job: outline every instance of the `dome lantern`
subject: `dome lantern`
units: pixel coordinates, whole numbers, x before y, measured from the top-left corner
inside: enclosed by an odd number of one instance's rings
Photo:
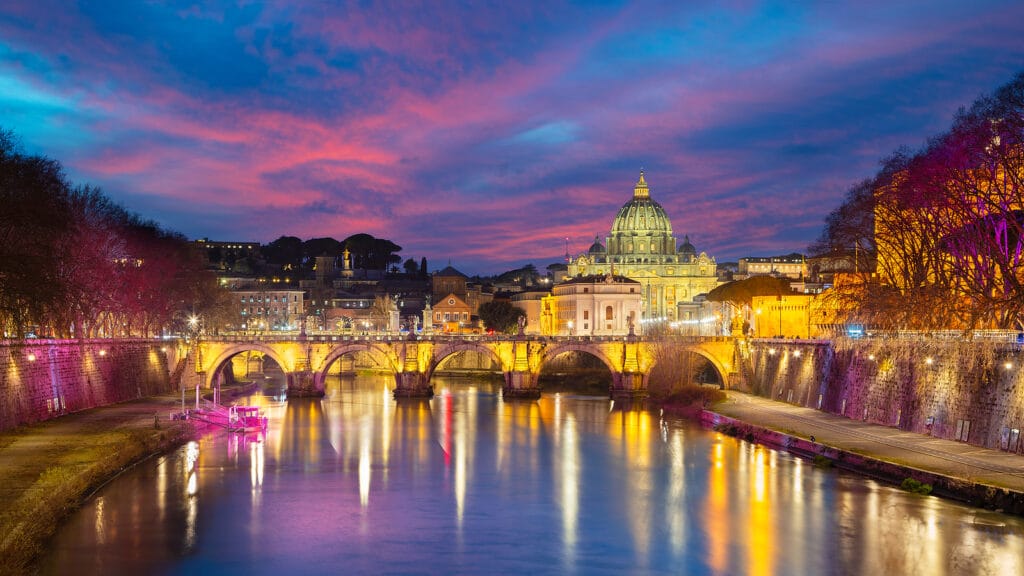
[[[644,171],[641,169],[639,179],[634,188],[634,199],[645,198],[649,198],[650,196],[649,189],[644,177]]]

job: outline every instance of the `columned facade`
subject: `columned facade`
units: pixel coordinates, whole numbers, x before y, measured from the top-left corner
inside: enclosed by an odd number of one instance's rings
[[[641,315],[642,287],[638,282],[625,277],[608,274],[604,276],[584,276],[570,279],[553,287],[551,295],[544,298],[541,309],[542,317],[540,323],[545,335],[598,336],[629,335],[634,327],[639,328],[639,319]]]

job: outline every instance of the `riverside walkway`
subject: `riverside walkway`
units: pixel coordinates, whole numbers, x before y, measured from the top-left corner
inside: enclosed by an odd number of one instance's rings
[[[179,444],[193,433],[186,423],[168,420],[169,413],[177,408],[179,399],[173,395],[143,399],[82,411],[44,422],[0,433],[0,574],[31,573],[30,564],[68,511],[75,509],[83,497],[127,466]]]
[[[706,411],[807,441],[797,452],[828,454],[828,448],[963,482],[1001,488],[1024,495],[1024,456],[975,446],[968,444],[859,421],[735,391],[729,391],[727,400]]]

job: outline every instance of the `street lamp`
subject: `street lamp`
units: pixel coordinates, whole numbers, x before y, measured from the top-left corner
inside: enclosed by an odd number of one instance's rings
[[[570,337],[573,336],[574,324],[574,322],[570,320],[567,324],[569,335]]]

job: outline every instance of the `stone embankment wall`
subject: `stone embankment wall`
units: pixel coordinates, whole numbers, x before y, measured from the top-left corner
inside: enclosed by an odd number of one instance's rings
[[[1019,345],[1008,343],[918,339],[842,339],[831,342],[783,340],[751,340],[746,370],[748,391],[766,397],[865,421],[989,448],[1024,453],[1024,356]]]
[[[30,340],[0,342],[0,431],[86,409],[173,391],[169,370],[176,363],[178,350],[174,345],[146,340]]]

